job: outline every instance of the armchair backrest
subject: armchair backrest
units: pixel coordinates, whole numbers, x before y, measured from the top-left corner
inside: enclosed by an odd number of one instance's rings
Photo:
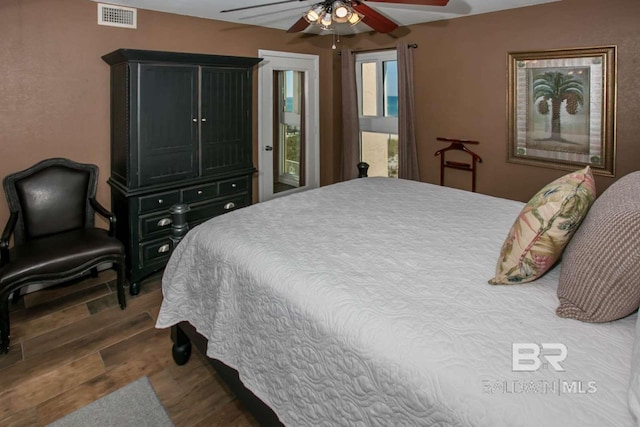
[[[95,165],[77,163],[68,159],[55,158],[44,160],[25,170],[7,176],[2,180],[10,211],[19,213],[14,236],[15,243],[21,243],[29,239],[41,237],[75,229],[94,226],[94,210],[89,202],[89,198],[94,198],[96,193],[98,169]]]

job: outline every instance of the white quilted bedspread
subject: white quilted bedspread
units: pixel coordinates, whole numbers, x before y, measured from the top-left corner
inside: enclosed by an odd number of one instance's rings
[[[236,368],[246,386],[273,408],[283,422],[290,426],[370,426],[623,426],[634,425],[625,403],[636,315],[608,324],[588,324],[556,317],[558,267],[534,283],[515,286],[491,286],[486,283],[493,275],[500,246],[523,203],[416,182],[383,178],[366,178],[338,184],[261,203],[213,219],[191,230],[172,256],[163,279],[164,299],[157,323],[160,329],[187,320],[209,340],[208,355]],[[535,372],[512,371],[512,343],[562,343],[569,351],[561,373],[546,362]]]

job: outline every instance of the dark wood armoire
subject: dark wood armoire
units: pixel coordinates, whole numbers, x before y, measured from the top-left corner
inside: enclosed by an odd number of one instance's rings
[[[255,171],[252,156],[252,78],[254,66],[262,59],[256,58],[125,49],[120,49],[101,57],[111,68],[111,174],[108,182],[111,188],[112,210],[117,218],[117,236],[126,246],[127,274],[131,284],[131,294],[138,293],[140,280],[165,266],[171,251],[171,218],[168,210],[177,203],[186,204],[190,207],[187,217],[190,228],[210,218],[250,204],[252,200],[252,175]]]

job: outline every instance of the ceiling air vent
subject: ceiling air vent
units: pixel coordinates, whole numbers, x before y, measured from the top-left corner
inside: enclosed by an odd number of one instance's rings
[[[133,8],[98,3],[98,24],[101,25],[128,28],[137,28],[137,10]]]

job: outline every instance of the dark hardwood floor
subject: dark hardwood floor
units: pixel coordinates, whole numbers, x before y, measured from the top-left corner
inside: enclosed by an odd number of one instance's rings
[[[154,327],[162,299],[160,274],[156,275],[142,283],[140,294],[132,298],[127,292],[127,308],[123,311],[119,308],[115,291],[115,272],[106,269],[96,278],[89,278],[67,285],[45,289],[25,295],[12,309],[12,345],[8,354],[0,356],[0,426],[43,426],[143,376],[148,376],[167,413],[177,426],[254,426],[258,424],[226,387],[200,354],[194,351],[190,361],[185,366],[176,366],[172,359],[169,330],[159,330]]]

